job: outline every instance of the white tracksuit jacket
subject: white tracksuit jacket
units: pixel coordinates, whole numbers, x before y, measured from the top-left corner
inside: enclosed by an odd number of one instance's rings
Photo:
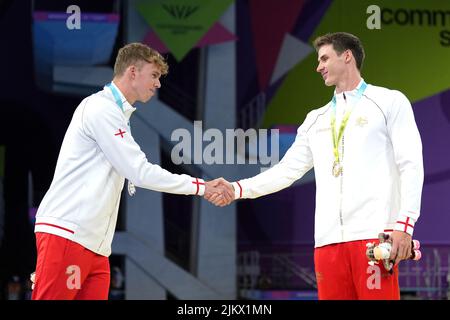
[[[77,108],[65,135],[59,155],[53,180],[39,207],[36,218],[35,232],[44,232],[54,234],[76,242],[94,252],[104,256],[111,255],[111,245],[116,225],[121,192],[124,185],[124,176],[137,186],[157,191],[190,195],[203,195],[204,189],[203,180],[184,175],[173,174],[157,165],[149,163],[145,155],[132,137],[128,123],[130,117],[135,108],[128,103],[118,88],[116,87],[122,99],[124,112],[117,105],[110,89],[106,88],[84,99]]]
[[[410,102],[401,92],[371,85],[368,85],[363,95],[354,106],[344,133],[344,147],[340,144],[340,153],[343,157],[343,175],[337,178],[332,175],[332,165],[334,160],[331,130],[331,102],[323,107],[310,112],[298,130],[295,141],[283,158],[277,165],[254,177],[233,183],[236,198],[255,198],[278,191],[289,186],[314,166],[316,185],[315,231],[315,247],[320,247],[328,244],[376,238],[379,232],[397,230],[404,231],[412,235],[415,223],[420,215],[421,194],[424,176],[421,141]],[[336,95],[336,130],[338,130],[345,110],[355,102],[357,89]]]

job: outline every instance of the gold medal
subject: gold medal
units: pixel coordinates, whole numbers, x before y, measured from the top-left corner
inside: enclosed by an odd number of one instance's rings
[[[332,173],[334,177],[340,177],[338,176],[342,175],[343,169],[342,164],[341,166],[340,162],[334,161],[332,169]]]
[[[333,152],[334,160],[332,168],[332,176],[337,177],[342,176],[343,172],[343,167],[340,162],[343,161],[344,145],[344,141],[343,135],[348,121],[351,113],[356,104],[362,96],[367,86],[367,84],[362,80],[357,92],[356,97],[356,101],[352,104],[350,108],[346,108],[347,110],[343,116],[341,123],[338,130],[336,130],[336,95],[333,96],[331,103],[331,131],[333,146]],[[339,154],[339,145],[342,140],[342,155]],[[347,100],[344,94],[344,100],[347,105]]]

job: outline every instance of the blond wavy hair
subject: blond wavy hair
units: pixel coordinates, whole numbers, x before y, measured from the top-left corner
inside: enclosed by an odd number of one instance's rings
[[[144,44],[140,43],[130,43],[119,49],[117,57],[115,62],[114,69],[114,77],[119,77],[123,75],[125,71],[129,66],[134,65],[139,68],[141,68],[144,61],[145,62],[152,63],[157,66],[160,70],[162,75],[168,74],[168,65],[164,58],[159,52]]]

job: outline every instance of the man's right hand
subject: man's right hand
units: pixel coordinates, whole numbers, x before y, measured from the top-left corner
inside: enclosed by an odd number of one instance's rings
[[[234,188],[231,183],[226,180],[222,178],[217,178],[217,179],[205,182],[205,189],[204,198],[215,205],[222,207],[228,205],[235,199],[234,192]]]

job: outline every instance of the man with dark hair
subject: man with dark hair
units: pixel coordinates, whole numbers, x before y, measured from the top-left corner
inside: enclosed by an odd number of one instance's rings
[[[347,50],[351,50],[356,64],[357,69],[361,72],[362,67],[365,56],[365,52],[360,39],[353,35],[348,33],[342,32],[336,32],[338,33],[327,34],[319,37],[315,39],[313,44],[317,52],[323,45],[332,45],[337,54],[340,55]]]
[[[311,111],[299,128],[295,142],[277,165],[254,177],[234,182],[235,199],[246,198],[255,198],[278,191],[289,186],[314,166],[316,182],[315,245],[314,261],[320,299],[399,299],[398,262],[411,256],[411,239],[415,224],[419,216],[423,178],[422,144],[410,102],[401,92],[367,84],[360,73],[364,58],[364,51],[359,39],[351,34],[341,32],[320,36],[314,42],[318,55],[318,70],[327,86],[335,86],[335,91],[331,101],[321,108]],[[394,263],[392,274],[381,264],[369,266],[366,254],[366,244],[377,242],[378,233],[388,233],[392,242],[391,258]],[[206,198],[218,206],[229,203],[221,197],[213,195]]]

